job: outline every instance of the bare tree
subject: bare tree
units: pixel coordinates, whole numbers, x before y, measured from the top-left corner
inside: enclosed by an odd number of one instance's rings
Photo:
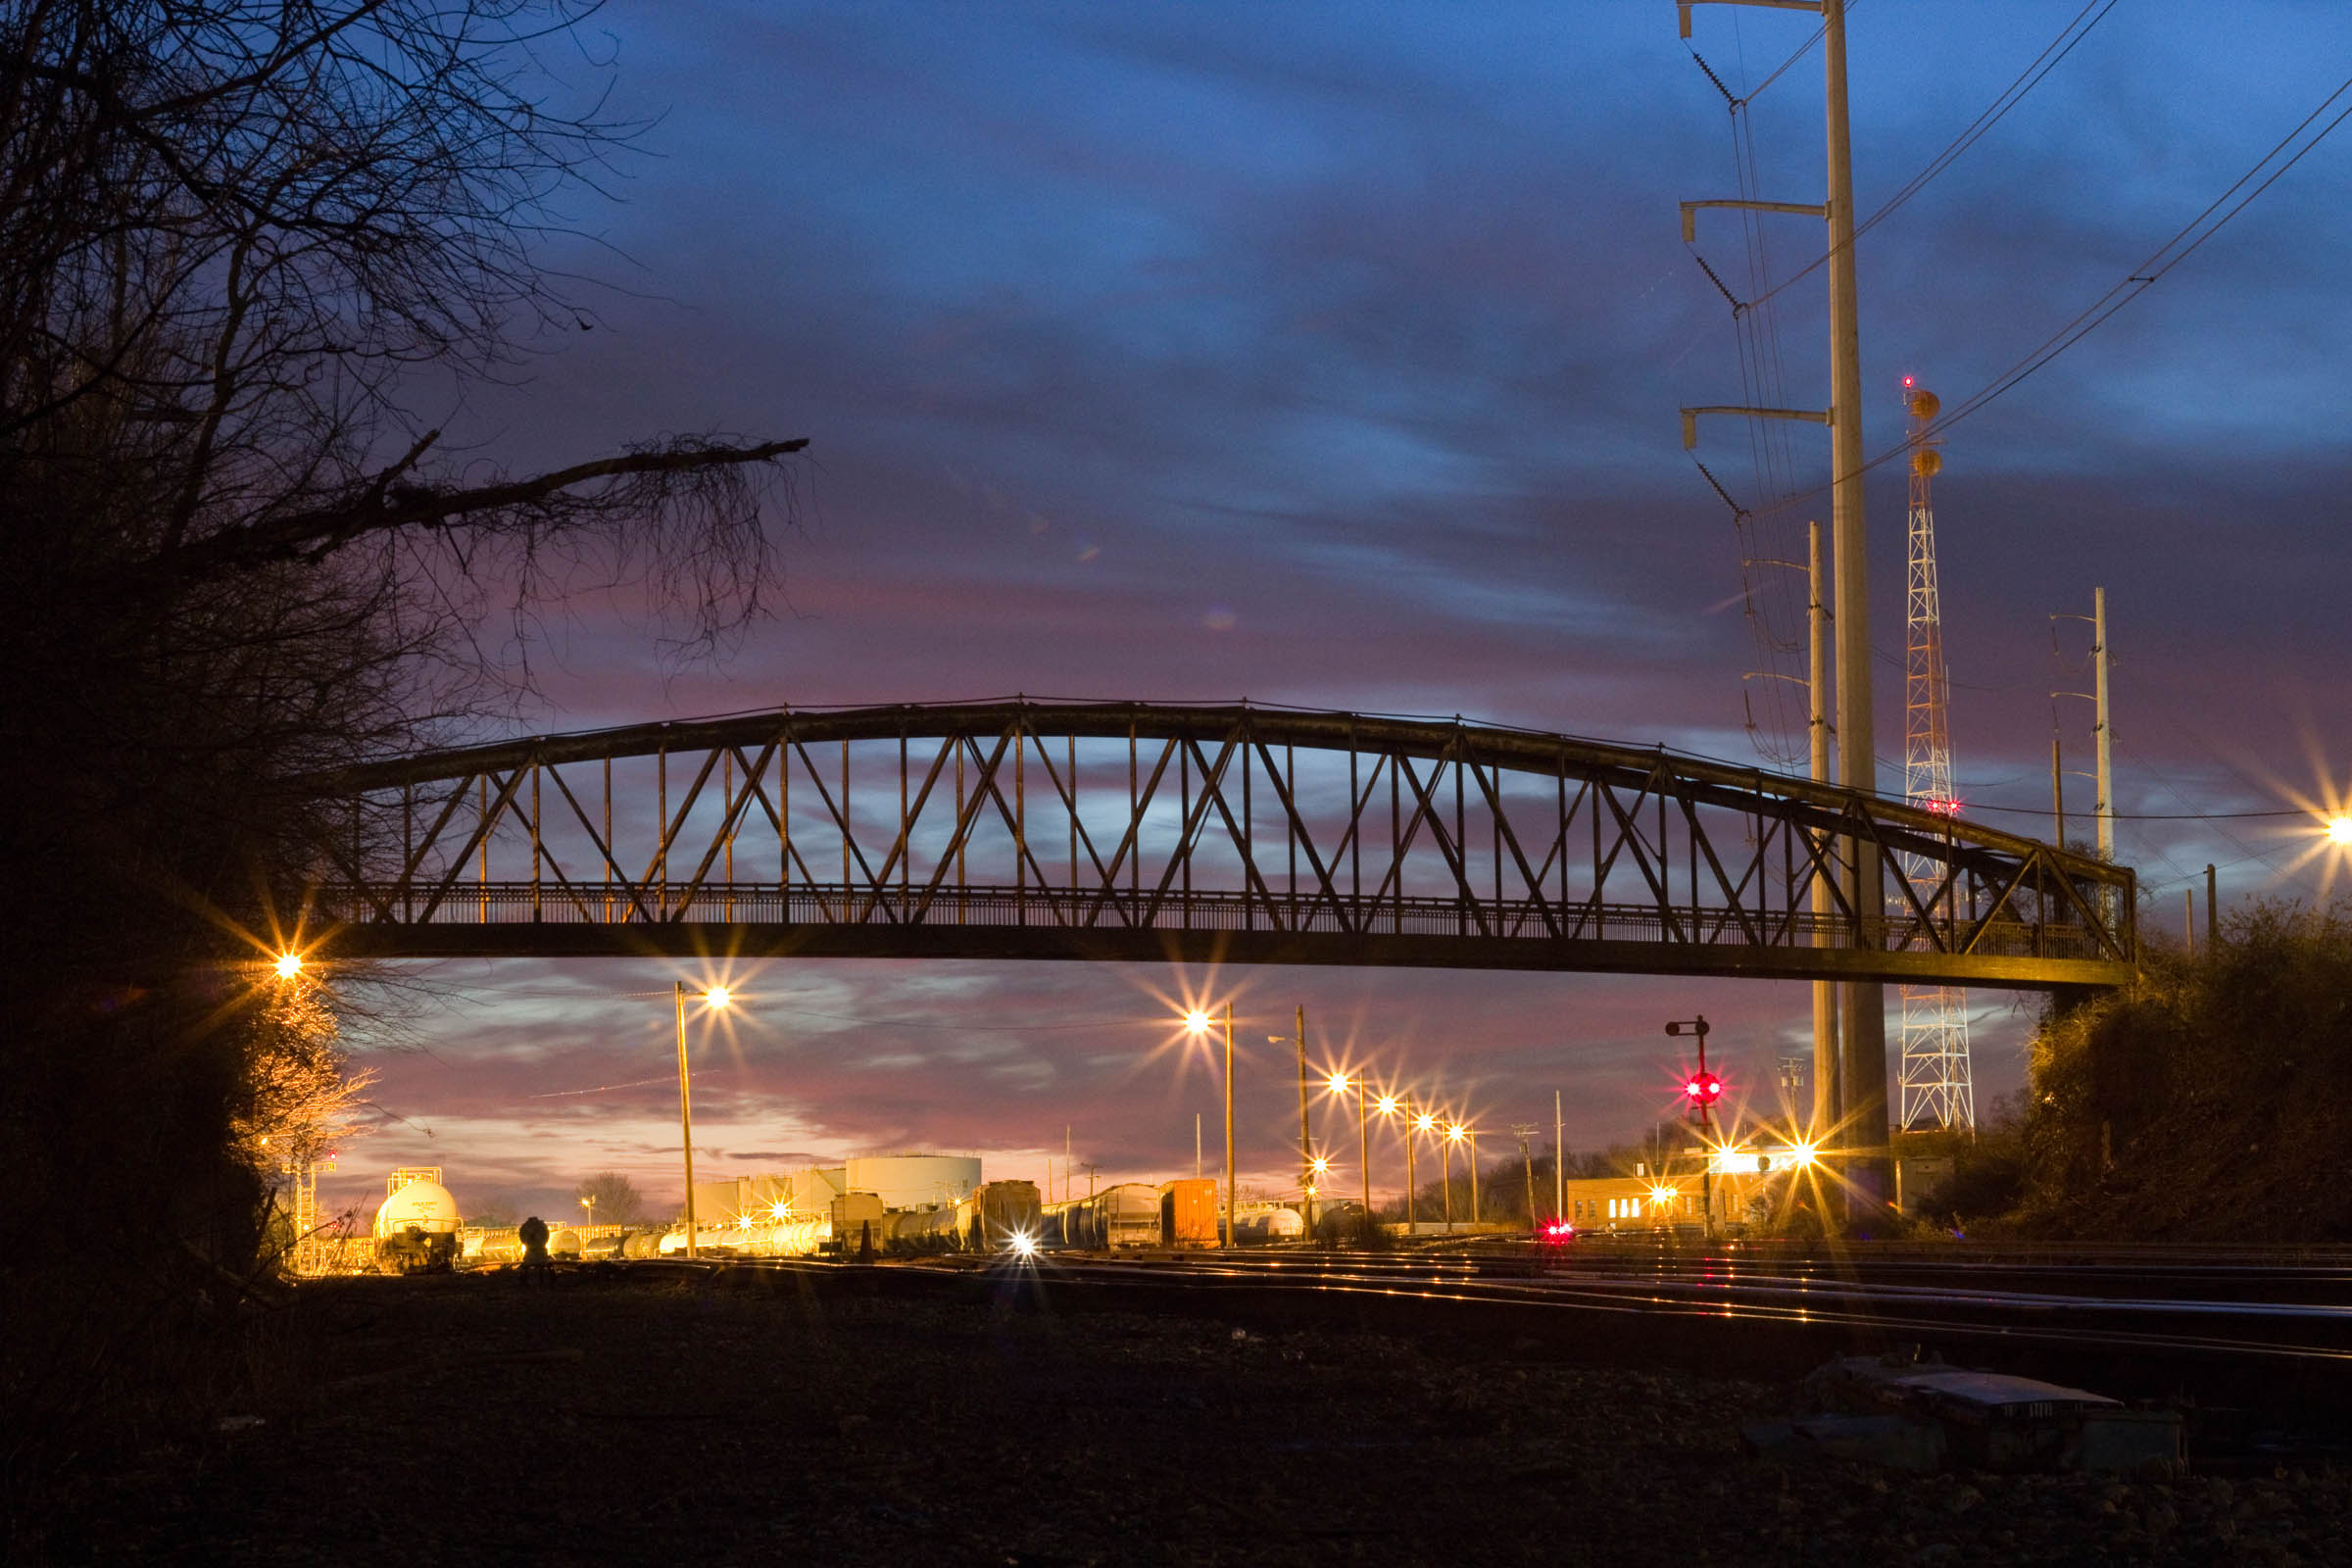
[[[574,1196],[583,1200],[593,1200],[592,1216],[597,1223],[635,1224],[644,1218],[643,1197],[632,1181],[621,1173],[606,1169],[580,1182]]]
[[[593,194],[638,128],[609,115],[585,0],[0,0],[0,851],[13,881],[0,928],[0,1018],[13,1057],[0,1082],[0,1150],[18,1200],[0,1222],[0,1265],[35,1281],[11,1300],[48,1300],[0,1348],[0,1397],[33,1430],[142,1408],[141,1366],[161,1366],[160,1296],[236,1272],[258,1239],[259,1177],[249,1152],[265,1127],[330,1124],[332,1037],[298,1019],[258,958],[300,919],[305,876],[355,825],[323,815],[304,776],[432,738],[513,695],[512,649],[532,611],[575,584],[639,583],[648,619],[686,648],[712,649],[758,613],[778,577],[766,504],[792,505],[786,460],[802,441],[661,434],[538,474],[452,457],[419,408],[592,321],[538,262],[568,198]],[[70,1271],[34,1231],[67,1212],[88,1217]]]

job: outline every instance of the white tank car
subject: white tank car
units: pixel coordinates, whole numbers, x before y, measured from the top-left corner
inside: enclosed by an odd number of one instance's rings
[[[394,1274],[449,1269],[455,1262],[462,1217],[453,1195],[440,1182],[437,1168],[428,1176],[394,1171],[389,1192],[374,1217],[375,1262],[379,1272]]]
[[[1303,1236],[1305,1227],[1303,1218],[1295,1210],[1281,1206],[1237,1212],[1234,1222],[1237,1242],[1247,1244],[1298,1240]]]

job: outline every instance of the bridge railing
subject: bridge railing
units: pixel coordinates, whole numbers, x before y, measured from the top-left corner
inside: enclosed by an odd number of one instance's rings
[[[1528,900],[1313,897],[1197,891],[1158,897],[1123,890],[983,887],[885,890],[858,884],[706,883],[692,888],[552,888],[544,884],[499,882],[471,884],[429,905],[415,888],[391,883],[325,889],[317,908],[343,924],[628,926],[723,925],[800,927],[936,925],[1065,929],[1252,931],[1339,936],[1448,937],[1532,942],[1626,942],[1718,946],[1835,947],[1891,952],[1922,945],[1918,921],[1863,920],[1800,910],[1779,914],[1765,926],[1734,912],[1705,906],[1662,912],[1655,904],[1583,903],[1564,906]],[[1953,932],[1951,946],[1984,956],[2086,958],[2100,956],[2097,933],[2077,925],[1980,920]]]

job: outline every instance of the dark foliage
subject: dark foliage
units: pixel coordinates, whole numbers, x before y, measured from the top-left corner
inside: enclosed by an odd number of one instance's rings
[[[203,1416],[230,1387],[264,1302],[272,1160],[251,1136],[273,988],[263,959],[302,936],[305,886],[329,850],[369,855],[371,825],[324,815],[303,781],[320,770],[426,742],[514,697],[516,644],[484,631],[576,581],[639,580],[681,641],[708,647],[756,612],[774,568],[760,507],[776,460],[801,443],[668,437],[539,476],[454,466],[403,402],[420,368],[441,388],[509,364],[541,328],[581,319],[531,261],[556,195],[595,173],[629,134],[590,102],[570,107],[539,62],[594,7],[559,0],[0,0],[0,629],[11,698],[0,710],[0,842],[13,892],[0,924],[0,1152],[13,1186],[0,1233],[13,1323],[0,1345],[9,1517],[93,1445],[145,1442]]]
[[[2027,1193],[2018,1222],[2042,1234],[2209,1242],[2352,1240],[2352,1193],[2339,1178],[2343,1152],[2352,1140],[2352,1104],[2341,1089],[2352,1069],[2352,920],[2341,907],[2320,911],[2263,904],[2226,922],[2225,939],[2193,957],[2154,952],[2136,984],[2110,997],[2050,1014],[2034,1043],[2031,1098],[2022,1134]]]

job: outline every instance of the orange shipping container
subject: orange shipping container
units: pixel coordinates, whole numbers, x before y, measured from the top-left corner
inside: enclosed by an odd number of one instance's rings
[[[1217,1182],[1212,1178],[1195,1178],[1172,1180],[1160,1186],[1161,1243],[1169,1247],[1215,1247],[1218,1241]]]

